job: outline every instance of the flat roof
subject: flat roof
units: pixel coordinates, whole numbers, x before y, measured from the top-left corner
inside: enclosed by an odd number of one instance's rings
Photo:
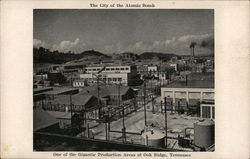
[[[66,112],[52,111],[46,111],[46,112],[57,119],[60,118],[71,119],[71,113],[70,112]]]
[[[84,105],[88,103],[89,101],[93,96],[94,95],[84,94],[75,94],[77,95],[72,95],[72,104],[77,105]],[[70,105],[70,96],[62,95],[63,96],[59,96],[55,97],[55,99],[51,102],[54,104],[65,104]]]
[[[214,74],[212,73],[200,74],[202,73],[195,73],[187,76],[187,83],[185,80],[179,81],[175,81],[164,87],[165,88],[214,88]]]
[[[77,94],[79,90],[76,88],[67,88],[63,87],[65,88],[61,87],[57,87],[59,88],[54,87],[52,91],[45,92],[44,94],[49,95],[56,95],[63,94],[76,93],[77,91]]]
[[[42,93],[45,92],[53,90],[53,88],[51,87],[46,87],[44,88],[34,88],[33,90],[34,94]]]

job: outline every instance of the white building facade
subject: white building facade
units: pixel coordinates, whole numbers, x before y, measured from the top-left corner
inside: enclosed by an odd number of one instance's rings
[[[199,101],[208,100],[214,100],[214,89],[210,88],[161,88],[161,97],[162,101],[163,101],[165,97],[174,99],[173,100],[173,104],[174,103],[179,99],[184,99],[188,102],[193,99],[198,99]]]
[[[195,103],[205,101],[213,101],[214,99],[214,89],[212,88],[161,88],[161,100],[164,101],[165,97],[172,100],[173,102],[173,106],[175,107],[177,102],[180,101],[190,103]]]
[[[73,83],[73,87],[84,87],[85,85],[85,81],[81,79],[76,79],[78,80],[74,80]]]
[[[158,66],[148,66],[147,69],[148,72],[157,72],[158,70]]]
[[[202,103],[200,106],[200,116],[201,118],[205,118],[214,119],[215,117],[215,107],[214,103]]]
[[[86,67],[86,72],[81,74],[80,75],[80,79],[85,79],[90,85],[99,82],[99,83],[112,84],[121,84],[125,86],[127,86],[133,83],[133,81],[136,77],[137,73],[136,67],[134,66],[89,66],[91,67]]]

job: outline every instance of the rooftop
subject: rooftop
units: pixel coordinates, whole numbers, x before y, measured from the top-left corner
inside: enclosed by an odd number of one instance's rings
[[[214,74],[212,73],[200,74],[202,73],[194,73],[196,74],[191,74],[187,76],[187,83],[184,79],[184,81],[176,81],[172,83],[171,83],[164,88],[214,88]]]
[[[103,64],[93,64],[86,67],[86,68],[97,67],[121,67],[126,66],[130,66],[132,65],[118,64],[114,63],[110,64],[107,63]]]
[[[45,128],[51,125],[58,123],[59,121],[54,117],[47,112],[41,109],[35,109],[34,111],[33,118],[34,116],[33,128],[34,126],[34,131],[36,131],[40,129]]]
[[[46,92],[43,94],[50,95],[57,95],[64,94],[68,94],[73,93],[71,94],[78,93],[78,89],[74,88],[60,87],[53,87],[53,90]]]
[[[72,104],[77,105],[83,105],[87,104],[92,97],[93,97],[92,95],[84,94],[75,94],[77,95],[72,95]],[[63,104],[70,105],[70,96],[68,95],[60,95],[62,96],[57,96],[52,102],[52,103],[57,104]]]
[[[101,98],[111,95],[118,95],[119,93],[119,91],[118,86],[100,86],[99,94]],[[99,95],[98,94],[97,86],[87,86],[89,87],[84,87],[83,91],[80,92],[80,94],[90,94],[95,96]],[[128,90],[129,92],[130,87],[124,86],[120,86],[120,94],[121,96],[127,93]]]
[[[70,112],[66,112],[54,111],[46,111],[47,113],[56,118],[61,118],[70,119],[71,117],[71,113]]]
[[[44,88],[34,88],[33,90],[34,94],[37,94],[49,91],[53,90],[54,89],[50,87],[46,87]]]

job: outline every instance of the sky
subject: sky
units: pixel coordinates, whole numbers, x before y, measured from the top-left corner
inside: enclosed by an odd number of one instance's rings
[[[213,53],[213,48],[208,44],[214,41],[214,14],[213,10],[183,9],[123,9],[68,9],[34,9],[33,24],[33,43],[34,47],[39,48],[41,46],[51,50],[57,50],[63,52],[70,52],[80,53],[86,50],[94,50],[108,54],[113,53],[132,52],[136,53],[151,52],[173,53],[181,55],[189,54],[190,50],[189,46],[191,42],[196,42],[197,44],[195,49],[197,54],[209,54]]]

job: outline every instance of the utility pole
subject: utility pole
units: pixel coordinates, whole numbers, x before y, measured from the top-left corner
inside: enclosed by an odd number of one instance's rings
[[[120,88],[121,80],[118,85],[118,105],[120,108]]]
[[[72,127],[72,123],[73,125],[72,120],[72,116],[73,112],[72,114],[73,109],[72,102],[72,94],[70,92],[70,105],[71,119],[71,129]]]
[[[96,78],[97,76],[97,90],[98,100],[98,104],[99,116],[99,120],[101,117],[101,110],[100,97],[100,91],[99,93],[100,89],[99,82],[99,77],[97,74]]]
[[[165,133],[166,145],[166,149],[167,147],[167,104],[166,103],[167,101],[165,96],[164,101],[164,106],[165,120]]]
[[[126,133],[125,122],[124,115],[125,117],[124,110],[124,105],[122,108],[123,122],[122,135],[123,133],[123,141],[125,144],[126,140]]]
[[[144,80],[144,112],[145,122],[145,126],[147,126],[146,113],[146,80]]]
[[[152,106],[152,113],[154,114],[155,113],[154,108],[154,100],[153,93],[151,98]]]
[[[126,135],[125,120],[124,105],[122,105],[122,124],[123,126],[122,131],[123,141],[125,144],[126,140]],[[121,105],[121,98],[120,91],[121,81],[119,81],[118,88],[118,106],[120,109]]]
[[[110,107],[108,107],[108,140],[110,140],[110,122],[112,113],[111,112]]]

